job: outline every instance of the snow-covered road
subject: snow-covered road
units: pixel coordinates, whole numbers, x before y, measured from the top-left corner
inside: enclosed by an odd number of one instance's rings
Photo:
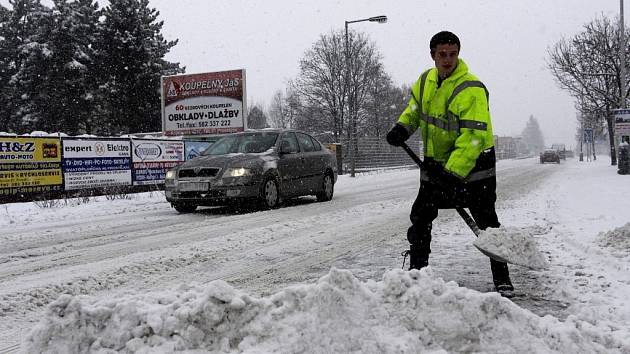
[[[409,223],[407,215],[418,188],[418,170],[401,170],[358,175],[355,179],[340,175],[333,201],[321,204],[309,198],[288,202],[286,206],[275,210],[243,213],[225,208],[201,209],[192,214],[179,214],[169,207],[160,192],[135,195],[127,200],[94,199],[87,203],[72,201],[68,205],[42,209],[30,203],[0,206],[0,287],[0,353],[12,349],[40,317],[46,305],[64,293],[100,296],[174,288],[181,283],[206,283],[220,278],[242,290],[260,296],[271,294],[291,284],[314,282],[333,267],[350,270],[359,279],[380,279],[385,272],[402,266],[401,251],[407,248],[405,236]],[[578,314],[590,321],[604,321],[607,326],[622,326],[630,319],[620,296],[601,294],[607,287],[620,286],[630,289],[629,266],[593,245],[598,232],[622,221],[622,215],[593,216],[592,222],[582,220],[594,209],[579,203],[590,204],[573,189],[580,183],[571,180],[585,167],[573,160],[557,165],[540,165],[536,159],[500,161],[498,168],[498,213],[503,225],[524,228],[535,235],[553,265],[549,271],[537,272],[512,266],[512,280],[519,293],[512,302],[539,315],[549,314],[561,319]],[[442,210],[435,225],[430,266],[439,277],[482,292],[493,291],[488,260],[472,246],[474,236],[455,212]],[[595,314],[599,310],[607,310],[616,305],[622,310],[603,316]],[[601,308],[587,311],[582,309],[590,300]],[[589,226],[586,237],[578,233]],[[592,203],[599,202],[595,192]]]

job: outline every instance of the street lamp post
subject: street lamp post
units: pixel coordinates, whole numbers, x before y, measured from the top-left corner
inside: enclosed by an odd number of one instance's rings
[[[620,61],[620,99],[620,108],[625,110],[626,88],[626,60],[625,53],[626,45],[625,32],[624,11],[623,0],[620,0],[620,47],[619,51]]]
[[[351,167],[351,177],[355,177],[356,160],[355,155],[356,143],[355,145],[356,133],[356,118],[354,114],[353,99],[353,94],[349,91],[350,85],[350,66],[349,61],[350,55],[349,50],[348,29],[348,25],[354,23],[367,21],[372,22],[383,23],[387,23],[387,17],[383,15],[363,19],[347,21],[345,21],[345,85],[348,96],[349,129],[348,130],[348,141],[349,155]]]

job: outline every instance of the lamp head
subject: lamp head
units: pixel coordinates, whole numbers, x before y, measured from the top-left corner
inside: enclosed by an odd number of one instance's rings
[[[371,22],[386,23],[387,21],[387,16],[382,15],[380,16],[370,17],[369,20]]]

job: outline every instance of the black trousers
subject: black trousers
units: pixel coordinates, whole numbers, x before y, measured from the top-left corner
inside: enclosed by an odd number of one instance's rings
[[[438,215],[438,210],[462,204],[453,201],[454,197],[428,181],[422,181],[418,195],[411,209],[410,218],[412,223],[407,232],[407,237],[410,244],[410,263],[412,268],[420,268],[427,265],[430,252],[432,222]],[[496,193],[496,181],[494,177],[490,180],[484,181],[470,190],[466,194],[477,194],[478,198],[466,198],[465,204],[469,209],[472,216],[479,228],[483,230],[490,227],[497,229],[500,225],[495,209]],[[500,262],[490,259],[493,278],[495,285],[509,282],[509,271],[506,263]]]

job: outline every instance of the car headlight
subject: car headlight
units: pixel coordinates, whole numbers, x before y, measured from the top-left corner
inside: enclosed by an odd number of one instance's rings
[[[247,168],[243,168],[242,167],[238,168],[229,168],[224,172],[223,177],[239,177],[250,176],[251,174],[251,170]]]
[[[168,170],[170,171],[167,171],[165,178],[168,179],[175,179],[177,174],[176,171],[172,170]]]

